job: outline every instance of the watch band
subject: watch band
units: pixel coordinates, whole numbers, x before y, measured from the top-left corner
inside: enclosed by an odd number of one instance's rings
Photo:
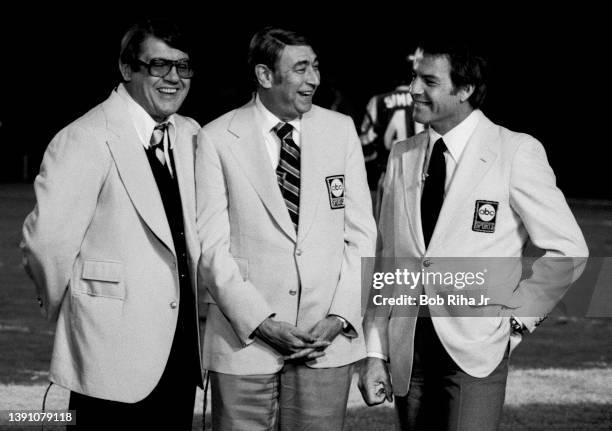
[[[520,334],[523,334],[525,328],[523,324],[516,319],[515,317],[511,316],[510,319],[510,324],[513,332]]]

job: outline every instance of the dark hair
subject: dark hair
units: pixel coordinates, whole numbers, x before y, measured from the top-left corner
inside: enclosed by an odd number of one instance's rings
[[[430,40],[419,44],[419,48],[423,51],[423,55],[436,56],[443,56],[448,59],[450,66],[450,75],[451,81],[455,89],[463,88],[469,85],[473,85],[474,89],[473,93],[468,100],[473,108],[479,108],[482,104],[486,95],[487,89],[485,78],[487,64],[485,59],[475,53],[468,44],[462,41],[440,40]]]
[[[159,19],[147,18],[132,25],[126,32],[122,38],[121,42],[119,59],[120,63],[129,65],[134,69],[137,65],[138,56],[140,55],[142,43],[149,37],[154,37],[161,40],[171,47],[182,51],[191,55],[191,46],[188,37],[184,34],[176,23],[163,19]]]
[[[413,65],[413,61],[411,57],[407,55],[400,55],[395,57],[389,61],[389,73],[392,78],[392,83],[394,86],[405,85],[409,85],[412,79]]]
[[[268,26],[255,33],[250,42],[248,56],[248,65],[251,76],[254,78],[253,73],[254,69],[257,64],[263,64],[274,71],[277,63],[285,46],[311,46],[306,37],[296,32],[275,27]]]

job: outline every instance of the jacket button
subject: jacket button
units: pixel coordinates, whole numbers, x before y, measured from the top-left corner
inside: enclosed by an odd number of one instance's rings
[[[427,259],[423,261],[423,266],[428,267],[431,265],[431,261]]]
[[[297,249],[296,251],[296,255],[299,256],[303,255],[302,254],[302,250],[301,249]]]
[[[178,305],[176,301],[172,301],[170,304],[170,306],[172,309],[176,309]]]
[[[297,294],[297,290],[293,290],[293,289],[289,291],[289,293],[291,296],[295,296]]]

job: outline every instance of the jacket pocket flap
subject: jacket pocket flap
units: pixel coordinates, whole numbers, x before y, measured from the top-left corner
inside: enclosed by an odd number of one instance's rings
[[[83,264],[82,279],[89,280],[94,280],[118,283],[121,281],[122,275],[122,265],[120,262],[104,261],[86,260]]]

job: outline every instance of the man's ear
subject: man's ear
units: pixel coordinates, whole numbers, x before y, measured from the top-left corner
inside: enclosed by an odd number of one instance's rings
[[[273,81],[273,71],[267,66],[263,64],[257,64],[254,71],[258,84],[263,88],[269,89],[272,85]]]
[[[121,74],[124,81],[127,82],[131,81],[132,71],[132,69],[130,65],[120,62],[119,63],[119,69]]]
[[[466,102],[470,98],[473,93],[475,88],[473,84],[470,84],[463,86],[459,91],[460,102],[462,103]]]

